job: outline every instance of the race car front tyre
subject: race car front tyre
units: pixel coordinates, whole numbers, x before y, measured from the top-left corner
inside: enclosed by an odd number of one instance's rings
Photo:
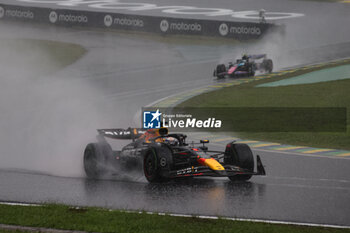
[[[216,69],[216,73],[215,71],[217,78],[218,78],[220,79],[225,77],[226,70],[226,66],[224,64],[221,64],[217,65]]]
[[[84,153],[84,169],[86,174],[88,178],[97,179],[102,177],[106,172],[106,157],[108,153],[113,153],[111,148],[109,144],[93,143],[91,143],[86,146]]]
[[[229,143],[226,147],[224,159],[224,163],[240,167],[241,168],[248,170],[249,172],[253,172],[254,170],[254,159],[253,154],[250,148],[247,144],[233,143]],[[231,176],[228,178],[232,181],[244,181],[249,180],[252,176],[253,175],[241,174],[243,175],[237,174],[239,175]]]

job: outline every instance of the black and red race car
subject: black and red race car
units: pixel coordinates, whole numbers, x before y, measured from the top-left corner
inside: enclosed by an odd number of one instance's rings
[[[231,62],[228,63],[228,65],[222,64],[218,64],[216,68],[213,73],[213,76],[218,78],[231,77],[254,76],[257,70],[258,71],[265,73],[271,73],[273,69],[273,63],[271,59],[268,59],[266,54],[258,54],[256,55],[244,55],[243,54],[242,59],[237,59],[235,63]]]
[[[127,129],[98,129],[97,142],[88,144],[85,149],[84,154],[84,167],[86,174],[89,178],[103,178],[104,176],[123,173],[135,170],[143,170],[146,179],[150,182],[159,182],[181,177],[213,176],[214,177],[227,177],[233,181],[243,181],[248,180],[254,175],[265,175],[265,169],[258,154],[257,157],[257,172],[254,171],[254,158],[250,147],[246,144],[231,142],[226,145],[225,151],[210,151],[206,145],[210,141],[206,140],[202,140],[198,143],[193,142],[189,143],[186,142],[186,135],[182,134],[169,134],[167,128],[153,129],[144,130],[144,129],[131,128]],[[131,139],[133,142],[123,147],[121,151],[113,151],[106,138],[119,139]]]

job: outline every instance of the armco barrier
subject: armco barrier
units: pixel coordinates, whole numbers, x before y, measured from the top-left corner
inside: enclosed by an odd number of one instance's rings
[[[133,15],[127,14],[85,11],[66,9],[60,9],[36,7],[21,6],[5,4],[0,4],[0,20],[7,20],[33,22],[72,27],[73,26],[99,28],[121,30],[127,30],[156,33],[165,35],[169,34],[176,35],[194,35],[230,38],[240,40],[259,39],[270,29],[276,26],[269,23],[238,22],[209,20],[201,19],[186,19],[166,17]]]

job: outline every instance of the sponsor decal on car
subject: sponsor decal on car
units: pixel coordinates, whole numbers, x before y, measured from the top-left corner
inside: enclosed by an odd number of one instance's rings
[[[131,135],[131,132],[127,130],[125,131],[105,131],[104,133],[105,135],[118,136],[126,136]]]
[[[176,171],[177,176],[178,175],[182,175],[194,173],[193,172],[191,167],[183,169]]]
[[[188,168],[177,170],[176,173],[178,175],[183,175],[197,173],[198,171],[198,167],[195,167],[193,166]]]

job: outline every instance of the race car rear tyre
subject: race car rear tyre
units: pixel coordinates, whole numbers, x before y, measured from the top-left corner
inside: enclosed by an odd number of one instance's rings
[[[273,63],[271,59],[267,59],[263,61],[264,66],[266,71],[269,73],[271,73],[273,70]]]
[[[250,172],[254,172],[254,159],[253,154],[250,148],[247,144],[239,144],[231,143],[226,146],[226,147],[224,159],[224,163],[227,164],[234,165],[247,170]],[[234,175],[236,176],[231,176],[228,178],[232,181],[244,181],[248,180],[253,176],[251,175]]]
[[[113,153],[111,148],[109,144],[93,143],[91,143],[86,146],[84,153],[84,169],[86,174],[88,178],[97,179],[103,176],[106,172],[106,159],[109,153]]]
[[[219,75],[217,75],[218,80],[219,79],[221,79],[225,78],[225,75],[221,74]]]
[[[224,64],[219,64],[218,66],[217,64],[216,70],[216,74],[217,78],[218,78],[220,79],[225,77],[226,67]]]

